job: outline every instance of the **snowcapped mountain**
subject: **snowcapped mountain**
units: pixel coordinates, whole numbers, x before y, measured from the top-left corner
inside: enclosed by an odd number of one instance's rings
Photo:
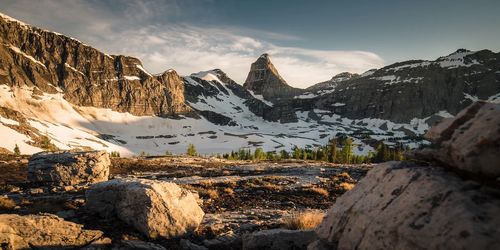
[[[355,153],[368,154],[375,142],[383,140],[390,144],[400,142],[413,147],[425,142],[420,137],[436,120],[453,115],[463,107],[478,99],[500,101],[500,73],[499,54],[486,50],[475,52],[461,50],[433,61],[407,61],[357,75],[346,72],[304,90],[291,87],[279,74],[267,54],[262,55],[251,66],[247,79],[242,86],[218,69],[180,76],[172,69],[158,75],[149,74],[138,59],[120,55],[107,55],[74,39],[27,25],[4,15],[0,15],[0,147],[12,151],[17,143],[23,153],[40,152],[45,135],[60,149],[88,148],[118,151],[124,156],[145,152],[150,154],[183,153],[189,143],[194,143],[200,153],[223,153],[242,148],[261,147],[265,150],[290,150],[293,146],[312,147],[323,144],[333,135],[347,134],[355,138]]]

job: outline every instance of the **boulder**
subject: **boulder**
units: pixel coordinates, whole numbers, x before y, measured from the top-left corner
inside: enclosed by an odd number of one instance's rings
[[[108,180],[110,170],[109,170],[111,162],[108,153],[104,151],[73,152],[66,151],[54,153],[45,152],[34,154],[30,159],[28,166],[28,181],[46,185],[65,186],[81,184],[88,184],[100,182]]]
[[[500,194],[499,189],[483,186],[471,180],[463,180],[455,174],[440,167],[422,166],[404,162],[389,162],[375,166],[353,189],[339,198],[316,230],[319,240],[310,245],[308,249],[500,249]]]
[[[473,104],[459,113],[456,117],[446,119],[439,124],[431,128],[426,134],[426,138],[432,141],[437,145],[438,149],[431,152],[433,157],[446,164],[465,172],[496,179],[500,176],[500,104],[484,102],[480,101]]]
[[[84,230],[81,225],[66,221],[54,215],[47,214],[37,215],[30,215],[22,216],[14,214],[0,214],[0,243],[1,249],[19,249],[42,248],[66,248],[70,249],[82,247],[98,240],[102,237],[103,233],[97,230]]]
[[[90,189],[86,191],[87,207],[90,211],[97,213],[106,218],[115,217],[131,225],[148,237],[153,239],[159,237],[170,238],[184,235],[196,229],[203,219],[204,213],[197,203],[195,197],[188,191],[172,183],[154,180],[128,179],[116,179],[95,184]]]
[[[258,231],[250,234],[243,235],[243,250],[253,250],[266,249],[271,250],[294,249],[298,250],[301,249],[306,249],[309,243],[313,242],[315,240],[316,236],[314,231],[295,230],[281,229],[273,229],[269,230]]]

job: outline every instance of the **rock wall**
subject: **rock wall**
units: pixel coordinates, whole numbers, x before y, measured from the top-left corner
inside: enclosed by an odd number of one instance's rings
[[[51,93],[63,93],[65,99],[76,105],[109,108],[122,112],[129,112],[135,115],[153,115],[166,116],[189,112],[190,108],[184,104],[183,82],[176,72],[171,70],[157,76],[153,76],[144,70],[140,61],[136,58],[124,56],[111,56],[101,52],[77,40],[62,35],[26,25],[2,15],[0,19],[0,83],[4,83],[10,86],[20,86],[35,87],[42,92]]]

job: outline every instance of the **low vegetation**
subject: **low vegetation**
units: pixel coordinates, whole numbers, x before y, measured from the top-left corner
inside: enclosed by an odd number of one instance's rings
[[[253,152],[249,149],[242,149],[221,155],[217,155],[217,157],[232,160],[279,160],[294,159],[320,161],[343,164],[353,164],[374,163],[383,162],[391,160],[395,160],[399,161],[404,160],[403,153],[408,149],[403,147],[402,145],[398,145],[391,147],[383,143],[379,143],[376,148],[376,152],[366,155],[357,155],[353,153],[354,144],[352,139],[346,136],[330,138],[328,145],[320,146],[313,148],[300,148],[296,146],[289,152],[285,150],[264,152],[262,148],[256,148]]]
[[[283,226],[288,229],[295,230],[302,230],[315,229],[321,222],[323,220],[324,214],[320,212],[310,211],[306,211],[298,213],[294,213],[287,217],[283,219]]]
[[[16,205],[15,201],[7,197],[1,196],[0,197],[0,210],[10,210],[14,209]]]

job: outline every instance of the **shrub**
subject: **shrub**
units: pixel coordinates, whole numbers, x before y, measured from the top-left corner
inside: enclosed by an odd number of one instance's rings
[[[193,144],[189,144],[187,148],[186,153],[189,156],[197,156],[197,152],[194,145]]]
[[[10,210],[14,208],[15,208],[16,204],[13,200],[7,197],[1,196],[0,197],[0,209]]]
[[[339,184],[339,187],[347,191],[352,190],[350,189],[354,188],[355,184],[350,183],[346,182],[343,182]]]
[[[213,189],[210,189],[206,190],[206,192],[207,196],[213,200],[217,199],[219,198],[219,194],[218,194],[217,190]]]
[[[112,151],[110,154],[111,157],[120,157],[120,153],[116,151]]]
[[[18,145],[16,143],[14,149],[14,154],[17,156],[19,156],[21,153]]]
[[[233,189],[228,187],[229,188],[224,188],[223,192],[224,190],[224,194],[225,193],[230,196],[234,196],[234,191]]]
[[[324,216],[324,214],[320,212],[308,211],[304,211],[306,212],[298,213],[294,213],[292,214],[288,217],[284,218],[283,224],[285,228],[293,230],[302,230],[313,229],[317,227],[321,222]]]

